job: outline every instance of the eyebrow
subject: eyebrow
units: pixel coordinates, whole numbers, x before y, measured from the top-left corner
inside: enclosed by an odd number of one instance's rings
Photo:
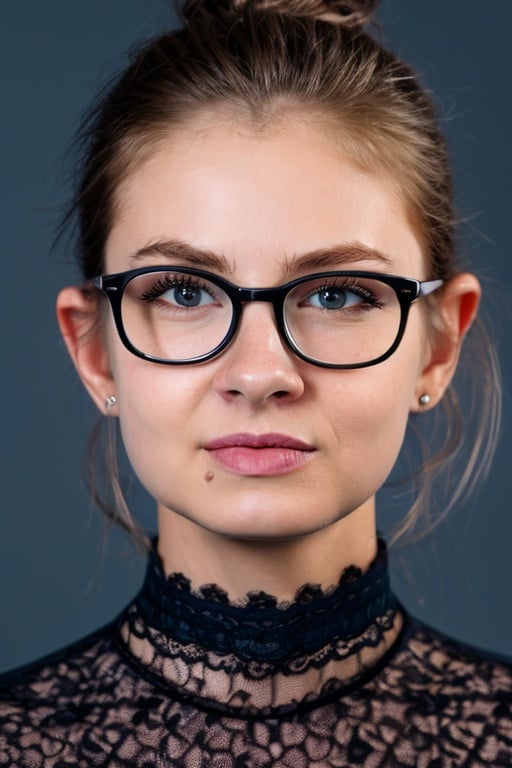
[[[188,265],[212,271],[223,273],[232,273],[234,269],[223,255],[217,254],[209,250],[195,247],[179,239],[167,239],[155,241],[139,249],[131,256],[130,261],[134,265],[138,262],[148,258],[159,256],[163,257],[167,260],[184,265]]]
[[[299,272],[311,272],[341,268],[352,266],[356,263],[371,261],[381,266],[390,267],[393,263],[392,259],[380,251],[357,242],[335,245],[292,257],[284,257],[283,262],[284,278],[291,278]]]
[[[326,247],[302,254],[281,257],[281,264],[284,279],[292,278],[298,274],[340,268],[357,263],[371,261],[381,266],[390,267],[393,263],[391,258],[377,249],[371,248],[358,242],[353,242]],[[234,265],[229,263],[225,256],[206,249],[195,247],[179,239],[172,238],[155,241],[137,250],[129,260],[134,265],[147,258],[162,257],[177,264],[188,265],[224,274],[230,274],[234,272]]]

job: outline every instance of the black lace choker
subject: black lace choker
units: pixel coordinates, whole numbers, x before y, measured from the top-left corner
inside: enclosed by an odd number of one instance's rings
[[[119,639],[129,661],[143,674],[175,696],[204,708],[239,717],[257,718],[310,709],[341,694],[368,677],[395,645],[404,620],[389,586],[385,546],[380,542],[377,556],[366,573],[352,566],[344,571],[337,586],[325,591],[318,586],[304,585],[290,603],[278,603],[275,597],[261,592],[249,593],[243,601],[230,602],[226,593],[216,585],[207,585],[194,592],[188,580],[182,574],[164,575],[156,550],[151,553],[145,581],[137,598],[120,617]]]
[[[337,586],[324,592],[318,585],[306,585],[300,588],[293,602],[279,604],[276,598],[263,592],[250,592],[243,602],[230,603],[226,593],[215,585],[202,586],[197,592],[192,591],[189,580],[179,573],[165,578],[160,560],[155,550],[151,552],[144,584],[137,600],[138,611],[144,623],[181,643],[198,645],[221,655],[232,654],[246,661],[278,662],[294,656],[313,653],[334,639],[349,640],[362,633],[377,619],[396,607],[396,600],[390,591],[385,546],[379,541],[378,554],[367,572],[363,573],[353,565],[344,571]]]

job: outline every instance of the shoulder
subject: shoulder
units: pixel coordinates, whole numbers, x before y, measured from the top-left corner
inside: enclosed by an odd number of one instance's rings
[[[32,723],[41,728],[45,722],[49,724],[74,719],[87,707],[87,702],[96,700],[100,692],[106,695],[110,689],[113,695],[121,672],[120,667],[121,658],[116,641],[116,623],[111,623],[84,638],[37,661],[0,675],[0,736],[16,722]]]
[[[418,678],[428,682],[429,689],[441,693],[450,693],[451,697],[461,697],[466,700],[472,697],[493,700],[504,700],[512,704],[512,659],[461,642],[415,619],[409,619],[409,625],[406,631],[402,645],[411,663],[415,667]]]
[[[510,660],[455,640],[415,619],[409,619],[394,657],[383,671],[379,686],[388,704],[388,712],[398,713],[403,750],[420,750],[418,739],[441,755],[450,756],[450,765],[490,765],[499,767],[512,765],[512,664]]]
[[[0,676],[0,765],[12,767],[21,765],[42,766],[50,754],[54,761],[52,765],[78,765],[77,753],[84,754],[84,765],[94,765],[99,748],[96,742],[95,724],[103,722],[108,713],[116,712],[120,732],[128,717],[124,712],[130,710],[125,704],[134,700],[133,675],[128,674],[124,656],[117,643],[117,620],[81,640],[35,662]]]
[[[35,661],[4,673],[0,674],[0,700],[14,690],[28,690],[43,680],[51,679],[55,682],[59,677],[59,670],[64,664],[69,672],[73,667],[80,678],[90,676],[95,661],[105,648],[111,645],[115,632],[114,624],[109,624],[104,627],[73,643]]]

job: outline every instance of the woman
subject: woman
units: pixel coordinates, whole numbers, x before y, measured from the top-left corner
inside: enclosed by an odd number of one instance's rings
[[[385,547],[376,533],[375,496],[397,461],[408,422],[435,408],[453,418],[456,402],[450,388],[464,338],[474,320],[480,296],[479,280],[454,264],[451,184],[445,149],[430,102],[410,70],[363,31],[375,3],[280,2],[212,3],[190,0],[183,28],[147,45],[102,103],[89,122],[81,178],[72,212],[79,220],[79,254],[85,284],[64,289],[58,297],[58,318],[67,347],[86,388],[108,420],[118,419],[129,462],[158,505],[159,539],[150,545],[114,485],[114,503],[99,497],[100,504],[150,550],[148,572],[141,593],[114,623],[62,652],[3,678],[0,712],[0,765],[181,765],[185,766],[510,765],[511,667],[455,643],[409,617],[388,588]],[[410,528],[428,494],[428,471],[417,503],[401,529]],[[492,384],[492,360],[483,357],[479,369],[480,382]],[[483,422],[492,417],[494,400],[488,390]],[[479,442],[468,461],[479,466]]]

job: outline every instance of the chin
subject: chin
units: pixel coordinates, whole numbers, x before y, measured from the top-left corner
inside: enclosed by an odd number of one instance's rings
[[[289,501],[284,506],[281,499],[263,498],[256,500],[239,499],[235,506],[232,501],[227,503],[220,500],[214,505],[216,515],[212,516],[212,506],[211,501],[204,515],[196,508],[193,513],[181,512],[189,521],[214,534],[233,539],[257,541],[280,541],[298,539],[314,534],[337,522],[347,514],[338,509],[326,517],[325,506],[320,510],[315,510],[313,503],[304,505],[304,499]]]

